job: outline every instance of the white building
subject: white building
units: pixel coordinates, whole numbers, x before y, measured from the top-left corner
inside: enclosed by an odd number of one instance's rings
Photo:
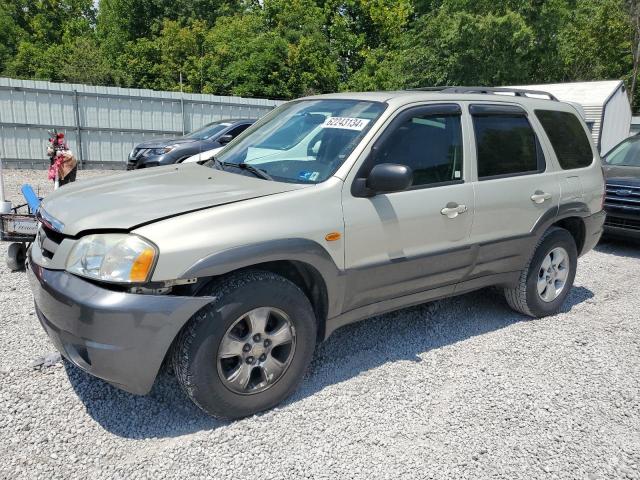
[[[554,84],[546,84],[519,86],[514,87],[549,92],[560,100],[581,105],[588,125],[591,130],[594,142],[602,155],[606,154],[610,149],[629,136],[632,117],[631,109],[624,83],[618,80],[612,81],[600,81]]]

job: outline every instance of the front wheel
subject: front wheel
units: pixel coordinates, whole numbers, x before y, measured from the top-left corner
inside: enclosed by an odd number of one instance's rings
[[[176,376],[187,395],[204,411],[216,417],[240,418],[271,408],[292,394],[301,380],[312,356],[316,340],[316,322],[313,310],[307,296],[292,282],[271,272],[249,271],[235,274],[210,287],[206,294],[215,298],[214,302],[196,314],[185,327],[178,338],[173,353],[173,364]]]
[[[511,308],[526,315],[538,318],[554,314],[559,311],[572,287],[576,272],[577,264],[577,250],[575,241],[570,233],[565,229],[553,227],[544,234],[526,268],[522,272],[518,283],[514,288],[505,288],[505,296]]]
[[[24,244],[20,243],[11,243],[8,248],[6,259],[6,263],[8,267],[11,271],[18,271],[24,269],[25,265],[26,257],[26,248]]]

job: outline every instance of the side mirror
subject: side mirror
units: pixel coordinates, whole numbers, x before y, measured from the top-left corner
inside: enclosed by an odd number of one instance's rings
[[[233,140],[233,136],[229,134],[227,134],[222,136],[217,140],[221,145],[225,145],[232,141]]]
[[[373,196],[380,193],[391,193],[405,190],[411,186],[413,182],[413,172],[411,168],[404,165],[387,163],[383,163],[373,167],[366,179],[362,178],[356,180],[354,184],[354,196],[363,197]]]

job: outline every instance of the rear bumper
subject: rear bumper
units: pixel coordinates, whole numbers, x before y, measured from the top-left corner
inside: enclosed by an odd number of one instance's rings
[[[585,218],[584,217],[585,233],[585,241],[582,250],[579,254],[583,255],[593,249],[599,241],[602,235],[606,216],[606,212],[603,210]]]
[[[63,271],[48,270],[29,262],[27,273],[34,297],[37,315],[44,329],[57,349],[70,361],[90,374],[133,394],[147,394],[152,387],[164,357],[177,333],[195,312],[211,301],[209,297],[182,297],[166,295],[142,295],[117,292],[103,288]]]

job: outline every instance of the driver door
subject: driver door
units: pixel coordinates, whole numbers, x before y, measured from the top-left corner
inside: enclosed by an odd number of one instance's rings
[[[345,266],[347,270],[347,288],[344,311],[399,297],[438,288],[442,295],[453,293],[456,284],[470,269],[475,254],[469,242],[474,210],[473,186],[465,181],[471,175],[464,158],[470,158],[463,141],[463,119],[459,104],[439,104],[415,107],[402,111],[387,126],[372,148],[371,152],[352,178],[348,179],[343,190],[343,206],[345,225]],[[395,163],[410,166],[414,173],[413,185],[407,190],[364,198],[354,196],[351,187],[353,181],[367,176],[373,166],[380,163]]]

